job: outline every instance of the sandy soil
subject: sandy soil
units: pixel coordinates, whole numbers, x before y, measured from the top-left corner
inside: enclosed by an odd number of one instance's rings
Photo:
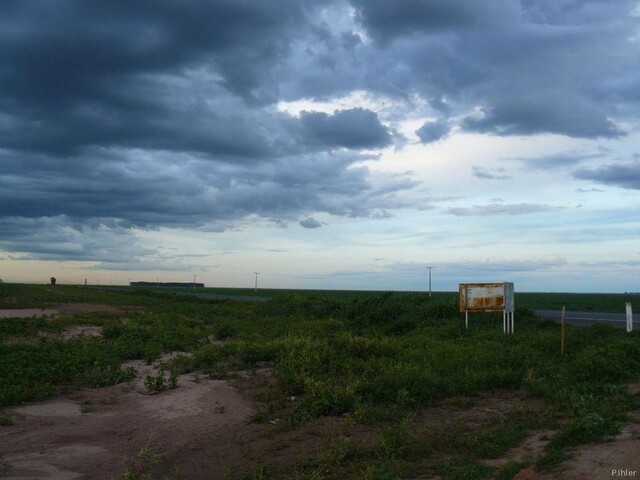
[[[59,314],[58,310],[52,309],[0,309],[0,318],[28,318],[34,316],[51,316]]]
[[[69,315],[80,313],[93,313],[98,312],[118,314],[133,311],[141,310],[141,307],[108,305],[100,304],[86,304],[78,303],[76,304],[60,304],[52,305],[46,308],[38,309],[0,309],[0,318],[28,318],[34,316],[46,316]]]
[[[546,480],[558,479],[563,480],[598,480],[622,478],[640,478],[640,424],[634,422],[623,428],[619,435],[607,442],[581,446],[573,451],[573,458],[562,465],[558,473],[535,476],[530,476],[534,472],[530,469],[528,473],[522,471],[520,476],[516,476],[515,480],[527,480],[531,479]],[[636,421],[640,422],[640,412],[636,412],[634,416]]]
[[[245,391],[247,384],[269,381],[269,369],[241,376],[238,388],[224,381],[212,380],[192,374],[180,376],[179,388],[154,395],[148,394],[144,386],[144,376],[157,374],[157,368],[135,360],[126,365],[137,369],[140,375],[134,382],[108,388],[82,390],[41,402],[0,410],[0,415],[10,417],[15,425],[0,428],[0,451],[10,468],[3,479],[108,480],[120,478],[125,470],[124,458],[134,456],[144,445],[161,454],[160,471],[167,473],[176,465],[186,479],[220,478],[225,473],[234,478],[260,465],[287,466],[303,458],[315,458],[336,435],[344,435],[360,445],[375,445],[379,439],[375,428],[350,422],[344,417],[320,418],[293,429],[278,422],[256,425],[247,423],[256,410]],[[611,442],[583,446],[574,451],[573,458],[552,474],[542,474],[533,467],[522,470],[514,479],[519,480],[591,480],[640,477],[640,423],[631,423]],[[492,392],[479,398],[471,408],[446,403],[426,410],[415,418],[418,432],[462,422],[470,428],[481,428],[500,418],[507,418],[514,408],[538,408],[538,401],[521,392]],[[553,436],[553,431],[537,431],[502,458],[486,463],[499,468],[510,461],[533,463]],[[635,417],[640,421],[640,411]]]
[[[143,381],[147,374],[155,375],[156,369],[138,361],[129,364],[139,370],[140,377],[130,384],[100,389],[89,389],[39,402],[1,410],[0,415],[11,417],[15,425],[0,428],[0,442],[3,459],[10,467],[6,474],[6,479],[98,480],[120,478],[125,469],[123,461],[125,456],[134,456],[142,447],[147,446],[161,454],[163,459],[176,458],[176,452],[198,448],[214,439],[216,447],[208,457],[208,465],[212,474],[222,472],[236,451],[238,435],[253,428],[245,423],[255,411],[252,403],[243,398],[237,390],[226,382],[199,378],[189,375],[180,376],[178,388],[153,395],[147,394]]]

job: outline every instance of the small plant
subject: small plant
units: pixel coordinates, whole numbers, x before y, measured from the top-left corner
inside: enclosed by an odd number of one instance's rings
[[[159,393],[169,389],[174,389],[178,387],[178,376],[175,374],[170,374],[169,378],[165,380],[164,369],[161,368],[156,376],[148,375],[145,378],[145,386],[148,392],[152,394]]]
[[[0,426],[10,426],[14,424],[11,418],[10,417],[0,416]]]
[[[4,476],[9,470],[11,467],[11,465],[7,462],[3,460],[2,459],[2,454],[0,454],[0,476]]]
[[[80,408],[81,413],[85,414],[93,412],[95,409],[93,405],[91,400],[87,399],[83,403]]]
[[[101,400],[101,403],[105,405],[114,405],[118,403],[119,399],[119,393],[115,392],[105,397]]]
[[[150,470],[160,462],[160,455],[149,447],[149,442],[146,445],[140,448],[140,449],[134,457],[125,457],[124,462],[126,466],[126,470],[122,476],[122,480],[152,480]]]

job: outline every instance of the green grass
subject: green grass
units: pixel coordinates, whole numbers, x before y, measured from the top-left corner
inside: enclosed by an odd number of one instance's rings
[[[145,306],[145,311],[123,315],[103,314],[80,315],[53,320],[22,319],[0,322],[0,407],[46,398],[61,388],[110,385],[130,379],[133,372],[120,369],[126,359],[154,360],[168,351],[192,352],[165,365],[171,375],[194,371],[217,378],[232,378],[235,371],[271,365],[275,380],[258,395],[264,406],[254,419],[258,423],[281,417],[293,429],[317,418],[346,415],[351,421],[377,430],[377,445],[366,447],[338,438],[315,458],[274,473],[274,478],[371,478],[388,479],[427,475],[449,478],[510,478],[522,465],[515,463],[501,469],[489,468],[482,461],[502,456],[535,429],[556,427],[558,432],[537,464],[550,469],[563,459],[570,447],[614,435],[638,403],[638,398],[626,392],[626,384],[640,379],[640,335],[604,325],[567,329],[565,356],[559,354],[559,327],[551,322],[538,322],[527,307],[556,308],[555,300],[575,309],[609,310],[628,297],[557,294],[517,294],[516,335],[503,336],[501,314],[474,315],[468,331],[457,309],[455,294],[437,292],[431,299],[422,293],[360,292],[274,292],[270,302],[236,302],[196,298],[164,289],[132,290],[87,289],[81,287],[0,285],[0,306],[8,308],[41,306],[48,303],[79,302]],[[474,405],[478,391],[526,391],[546,404],[546,414],[527,410],[479,429],[456,423],[427,432],[411,421],[418,413],[452,399]],[[103,337],[62,340],[36,336],[59,331],[76,324],[103,326]],[[253,465],[245,478],[268,478],[272,469]],[[296,403],[286,402],[291,395],[297,397]]]

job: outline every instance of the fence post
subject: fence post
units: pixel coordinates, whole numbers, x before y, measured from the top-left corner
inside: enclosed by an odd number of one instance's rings
[[[565,306],[562,307],[561,316],[561,354],[564,355],[565,345]]]
[[[633,329],[633,320],[632,305],[630,302],[626,302],[625,306],[626,308],[626,326],[627,332],[631,332]]]

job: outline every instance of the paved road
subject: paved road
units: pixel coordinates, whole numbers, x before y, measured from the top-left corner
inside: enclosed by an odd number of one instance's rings
[[[607,313],[593,312],[565,311],[565,323],[578,326],[588,326],[599,322],[611,324],[617,327],[626,328],[626,313]],[[561,311],[557,310],[535,310],[535,313],[538,317],[551,319],[560,322]],[[634,313],[634,329],[640,329],[640,315]]]
[[[221,294],[193,293],[195,294],[187,293],[189,295],[195,296],[199,298],[210,299],[223,300],[246,301],[267,301],[271,299],[270,297],[254,296],[227,295]]]

